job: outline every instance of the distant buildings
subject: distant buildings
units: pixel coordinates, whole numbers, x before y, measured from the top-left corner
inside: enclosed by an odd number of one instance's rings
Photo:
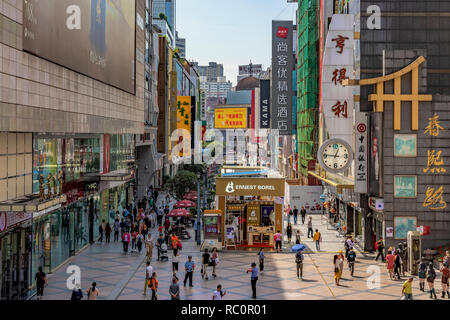
[[[179,38],[178,35],[178,31],[176,31],[176,48],[180,49],[179,50],[178,53],[180,57],[186,59],[186,39],[184,38]]]
[[[197,68],[201,77],[207,77],[206,81],[209,82],[216,82],[218,77],[222,77],[224,76],[223,71],[224,71],[223,66],[223,64],[218,64],[215,62],[209,62],[209,66],[199,66],[198,63],[194,63]]]
[[[237,77],[237,82],[241,81],[243,79],[251,76],[256,78],[260,78],[260,75],[263,70],[262,69],[262,65],[260,64],[252,64],[250,61],[250,64],[246,65],[240,65],[239,68],[239,73]]]

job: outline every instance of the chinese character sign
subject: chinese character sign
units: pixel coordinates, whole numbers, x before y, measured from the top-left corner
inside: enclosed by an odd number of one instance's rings
[[[353,111],[354,107],[353,94],[353,88],[349,86],[342,86],[343,80],[353,79],[354,61],[354,31],[353,27],[354,17],[350,14],[340,14],[338,15],[333,15],[326,41],[325,46],[322,75],[322,101],[325,124],[328,130],[330,138],[339,138],[344,140],[351,145],[353,145]]]
[[[272,21],[272,79],[271,104],[267,103],[261,97],[261,128],[268,128],[270,123],[271,129],[278,129],[280,135],[292,135],[293,127],[293,108],[292,104],[293,96],[293,77],[294,67],[293,44],[293,21]],[[270,121],[267,121],[266,117],[271,117]],[[271,111],[267,112],[270,104]],[[263,94],[263,89],[260,93]]]
[[[368,144],[367,142],[368,138],[368,134],[367,117],[366,113],[356,112],[355,115],[355,146],[354,173],[355,179],[354,192],[361,193],[367,193],[368,180],[367,177],[368,173],[367,150]]]

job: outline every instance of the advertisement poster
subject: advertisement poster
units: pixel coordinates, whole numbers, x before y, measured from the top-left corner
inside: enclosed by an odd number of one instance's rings
[[[247,207],[247,223],[248,225],[259,226],[260,224],[260,215],[261,217],[260,210],[260,205],[258,204],[248,204]]]
[[[218,234],[218,216],[205,216],[204,219],[205,227],[204,225],[205,231],[205,238],[216,238]]]
[[[215,108],[215,128],[220,129],[230,129],[243,128],[247,128],[247,108]]]
[[[274,206],[261,206],[261,226],[266,226],[275,225],[275,215]]]
[[[296,206],[300,213],[301,208],[304,207],[308,215],[309,214],[318,213],[322,213],[322,201],[320,200],[320,196],[322,193],[322,186],[288,186],[288,192],[289,194],[286,198],[292,209]]]

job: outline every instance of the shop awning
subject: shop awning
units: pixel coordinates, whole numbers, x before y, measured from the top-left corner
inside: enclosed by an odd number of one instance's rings
[[[133,173],[127,172],[114,172],[112,173],[102,174],[100,177],[100,181],[124,181],[129,180],[133,178]]]
[[[38,212],[53,207],[60,205],[68,200],[65,194],[60,195],[62,196],[57,196],[51,199],[46,199],[41,202],[39,199],[39,194],[31,194],[33,195],[26,196],[12,200],[0,203],[0,212]]]
[[[336,188],[338,193],[342,193],[342,189],[354,189],[354,185],[355,184],[350,181],[346,181],[343,179],[334,176],[325,178],[320,176],[319,174],[314,171],[308,171],[308,174]]]

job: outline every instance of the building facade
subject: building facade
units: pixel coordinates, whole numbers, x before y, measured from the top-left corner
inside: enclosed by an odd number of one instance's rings
[[[100,7],[98,23],[88,32],[82,34],[82,40],[74,39],[70,30],[61,30],[61,36],[42,37],[57,21],[48,21],[35,25],[25,13],[35,1],[16,1],[13,5],[1,6],[0,15],[3,35],[0,39],[0,58],[2,67],[0,71],[0,221],[7,221],[0,227],[0,275],[1,299],[22,299],[28,296],[33,283],[32,276],[40,265],[49,273],[98,236],[98,225],[103,221],[112,222],[115,211],[128,206],[132,202],[135,153],[135,135],[144,133],[145,34],[143,22],[145,15],[145,1],[137,0],[115,8],[122,11],[122,17],[107,23],[121,32],[125,40],[119,49],[107,42],[109,31],[105,28],[109,7]],[[34,11],[35,17],[42,18],[50,3],[41,1]],[[66,8],[62,2],[51,9],[61,12],[60,16],[66,17]],[[79,60],[67,59],[73,50],[72,45],[77,45]],[[90,9],[80,4],[81,14],[90,15]],[[122,62],[120,57],[131,57]]]

